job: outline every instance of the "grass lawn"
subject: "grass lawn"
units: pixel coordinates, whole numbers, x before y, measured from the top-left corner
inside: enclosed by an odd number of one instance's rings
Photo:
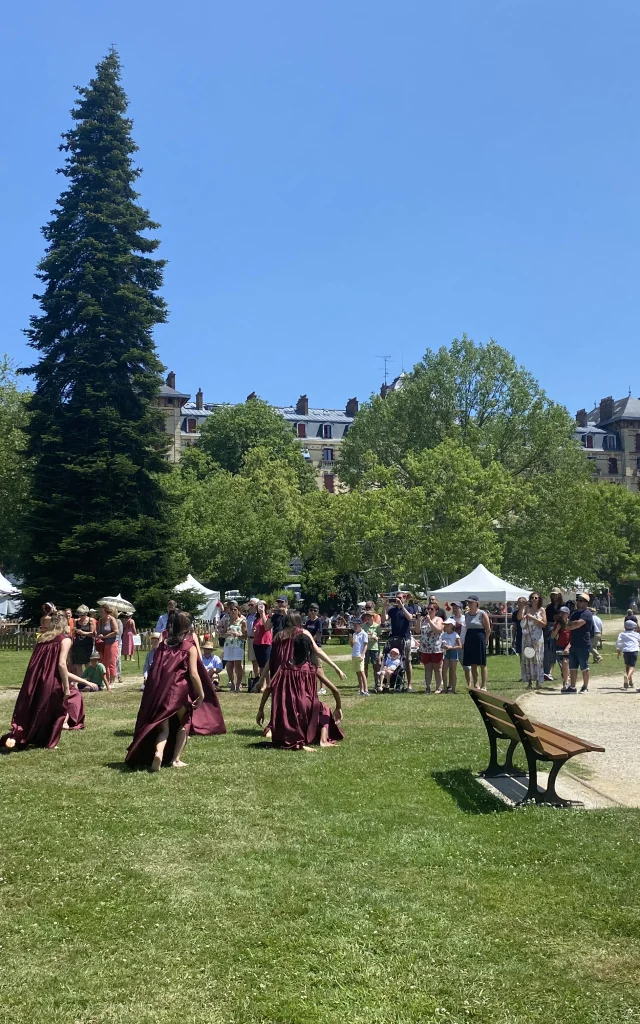
[[[591,812],[503,808],[471,779],[489,758],[485,731],[466,693],[436,697],[421,693],[357,698],[350,664],[344,692],[346,742],[333,749],[312,754],[279,752],[266,747],[253,723],[258,697],[223,693],[227,736],[192,740],[187,749],[188,770],[150,774],[122,770],[140,695],[133,688],[85,696],[88,726],[84,733],[64,735],[57,751],[30,751],[0,758],[0,811],[4,825],[0,850],[0,1021],[70,1024],[445,1024],[615,1024],[640,1020],[640,897],[637,890],[639,812],[625,809]],[[518,695],[516,658],[490,659],[491,688]],[[18,684],[28,655],[0,652],[0,679],[5,686]],[[9,722],[13,698],[0,696],[0,733]],[[604,671],[615,671],[615,657],[606,655]]]

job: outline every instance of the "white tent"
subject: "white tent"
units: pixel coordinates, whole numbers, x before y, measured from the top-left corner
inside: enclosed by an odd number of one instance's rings
[[[438,590],[429,591],[430,596],[436,596],[440,601],[464,600],[471,595],[477,596],[480,602],[486,601],[495,602],[508,602],[515,601],[520,597],[528,598],[531,591],[517,586],[496,576],[480,563],[473,571],[466,576]]]
[[[220,592],[209,589],[199,582],[190,574],[189,574],[186,580],[174,588],[175,592],[189,591],[196,592],[202,596],[202,604],[200,608],[200,614],[202,618],[208,621],[213,621],[219,619],[220,609],[217,607],[220,600]]]
[[[14,617],[19,613],[21,605],[20,597],[21,593],[20,589],[15,585],[0,572],[0,618]]]

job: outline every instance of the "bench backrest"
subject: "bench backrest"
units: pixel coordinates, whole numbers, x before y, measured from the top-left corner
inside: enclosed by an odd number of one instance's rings
[[[469,689],[470,695],[476,704],[486,724],[490,726],[497,736],[517,741],[521,740],[520,728],[525,734],[531,746],[538,754],[543,755],[544,751],[536,733],[536,729],[519,706],[517,702],[488,692]]]

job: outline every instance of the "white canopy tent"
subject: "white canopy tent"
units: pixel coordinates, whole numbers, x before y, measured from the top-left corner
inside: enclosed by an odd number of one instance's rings
[[[21,603],[21,590],[8,579],[0,572],[0,618],[14,617],[19,614]]]
[[[496,576],[480,563],[473,571],[466,576],[444,587],[434,591],[429,591],[429,596],[434,596],[443,601],[463,601],[471,595],[477,596],[479,601],[502,602],[516,601],[521,597],[528,598],[531,591],[517,586]]]
[[[220,600],[220,592],[209,589],[199,582],[190,574],[189,574],[186,580],[174,588],[176,592],[191,591],[202,595],[202,604],[200,610],[200,614],[202,618],[208,621],[216,621],[219,617],[220,611],[217,604]]]

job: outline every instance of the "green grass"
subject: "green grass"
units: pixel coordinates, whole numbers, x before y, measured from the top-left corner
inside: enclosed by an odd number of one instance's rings
[[[640,897],[637,890],[639,812],[628,810],[590,812],[503,808],[471,779],[488,761],[485,731],[466,693],[438,698],[421,693],[357,698],[350,664],[344,691],[346,741],[340,747],[312,754],[280,752],[266,747],[253,723],[258,697],[222,694],[227,736],[192,740],[187,749],[188,769],[152,775],[121,770],[140,695],[131,689],[85,696],[88,726],[84,733],[64,735],[57,751],[29,751],[0,758],[0,811],[4,825],[0,849],[0,1021],[70,1024],[456,1024],[618,1024],[640,1020]],[[489,667],[493,688],[518,695],[516,658],[494,658]],[[0,651],[0,677],[18,672],[17,660]],[[0,733],[10,718],[12,699],[0,698]]]

